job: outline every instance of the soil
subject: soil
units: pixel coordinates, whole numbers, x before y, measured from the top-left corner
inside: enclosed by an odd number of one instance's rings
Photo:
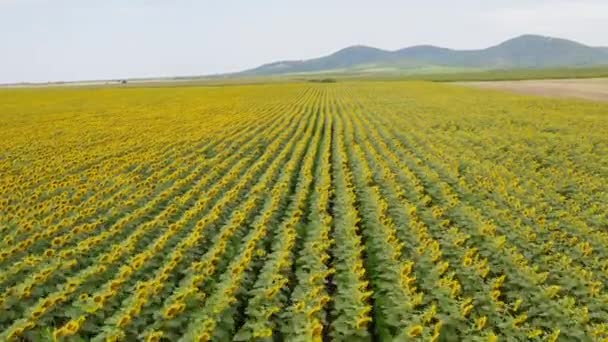
[[[464,82],[459,82],[459,84],[483,88],[512,91],[513,92],[551,97],[568,98],[580,98],[589,100],[602,101],[608,102],[608,78],[598,78],[594,79],[576,79],[554,80],[536,80],[514,81]]]

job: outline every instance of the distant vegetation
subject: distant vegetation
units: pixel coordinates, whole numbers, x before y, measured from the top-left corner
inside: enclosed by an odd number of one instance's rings
[[[273,78],[275,80],[280,80],[319,82],[324,79],[330,79],[334,82],[341,81],[369,80],[372,81],[401,81],[405,80],[418,81],[447,82],[470,81],[490,81],[513,80],[552,79],[568,79],[603,78],[608,77],[608,65],[605,66],[569,68],[519,69],[483,70],[470,69],[454,70],[448,68],[422,73],[409,74],[403,73],[384,73],[380,74],[356,72],[342,73],[328,73],[326,78],[322,78],[308,79],[300,77],[291,77],[287,75]],[[264,77],[256,77],[257,80],[264,80]],[[319,77],[324,76],[320,73]]]
[[[476,72],[452,73],[444,73],[421,75],[413,75],[404,78],[420,80],[424,80],[444,82],[461,81],[488,81],[511,80],[546,79],[592,78],[608,77],[608,66],[597,66],[599,67],[577,68],[560,68],[538,69],[493,70]]]
[[[308,82],[317,83],[333,83],[337,82],[337,80],[333,78],[325,78],[321,79],[309,79]]]

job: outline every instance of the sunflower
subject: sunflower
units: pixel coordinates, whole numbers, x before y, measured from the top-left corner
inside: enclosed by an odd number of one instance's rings
[[[196,337],[195,336],[195,341],[200,342],[206,342],[211,341],[211,337],[209,333],[205,332],[202,333]]]
[[[169,319],[173,318],[178,314],[182,312],[185,308],[185,304],[183,303],[177,303],[172,305],[164,311],[164,316]]]
[[[8,340],[15,340],[23,334],[24,330],[22,327],[16,327],[8,334],[7,335]]]
[[[123,328],[127,326],[131,321],[131,316],[127,314],[125,314],[118,320],[117,325],[118,327]]]
[[[366,315],[363,315],[358,318],[355,324],[355,328],[358,330],[365,329],[367,329],[368,323],[372,322],[372,318]]]
[[[160,342],[162,337],[163,337],[163,332],[161,331],[156,331],[147,335],[146,340],[146,342]]]
[[[518,328],[523,324],[525,323],[528,318],[527,314],[524,313],[516,317],[512,322],[513,327]]]
[[[424,329],[423,326],[419,325],[416,325],[408,329],[408,336],[413,338],[421,336]]]

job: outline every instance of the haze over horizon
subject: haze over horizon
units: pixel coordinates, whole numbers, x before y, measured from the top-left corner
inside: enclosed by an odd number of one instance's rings
[[[336,0],[330,3],[314,0],[298,4],[267,0],[250,3],[229,0],[220,2],[185,0],[137,0],[127,3],[117,0],[95,1],[57,0],[0,0],[0,83],[63,81],[214,74],[239,71],[279,60],[306,59],[326,55],[351,45],[365,45],[390,50],[421,44],[428,44],[457,49],[475,49],[488,47],[522,34],[537,34],[574,40],[590,46],[608,46],[608,3],[600,0],[584,0],[575,2],[564,0],[551,1],[501,0],[494,1],[466,0],[456,3],[445,0],[432,0],[422,4],[412,1],[383,0],[378,2]]]

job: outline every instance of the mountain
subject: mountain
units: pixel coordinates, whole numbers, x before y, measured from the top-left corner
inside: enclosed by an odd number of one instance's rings
[[[563,39],[530,35],[526,35],[515,39],[509,40],[497,46],[487,49],[482,53],[488,66],[511,67],[529,67],[534,68],[564,66],[576,66],[595,65],[608,62],[608,54],[601,50],[572,41]]]
[[[314,72],[322,70],[333,70],[354,67],[352,66],[380,61],[387,62],[396,58],[392,52],[370,47],[360,45],[356,45],[342,49],[328,56],[302,61],[282,61],[266,64],[244,73],[261,74],[288,73],[297,72]]]
[[[429,45],[412,46],[394,51],[389,51],[366,46],[358,45],[345,48],[330,55],[314,59],[295,61],[284,61],[269,63],[237,74],[242,75],[270,75],[302,73],[342,72],[356,70],[404,70],[429,67],[500,69],[513,68],[543,68],[567,66],[587,66],[608,64],[608,47],[590,47],[577,42],[564,39],[534,35],[523,35],[485,49],[473,50],[457,50]]]

